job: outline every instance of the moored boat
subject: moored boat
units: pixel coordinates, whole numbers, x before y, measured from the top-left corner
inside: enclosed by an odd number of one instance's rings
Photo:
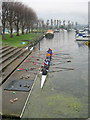
[[[89,35],[87,30],[79,30],[77,31],[76,32],[76,41],[90,41],[90,35]]]
[[[61,31],[57,29],[56,30],[55,28],[54,33],[59,32]]]
[[[76,41],[90,41],[90,38],[86,37],[76,37]]]
[[[45,35],[46,38],[51,39],[54,37],[54,34],[52,30],[48,30]]]

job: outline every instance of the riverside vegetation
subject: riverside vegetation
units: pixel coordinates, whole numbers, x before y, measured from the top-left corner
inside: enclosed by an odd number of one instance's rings
[[[37,37],[41,36],[40,35],[40,33],[35,34],[37,33],[27,33],[29,34],[19,35],[21,36],[16,36],[16,34],[13,35],[13,38],[10,37],[10,34],[5,34],[5,39],[4,40],[0,39],[0,43],[3,45],[6,45],[14,47],[22,47],[28,44],[28,41],[30,41],[30,43],[35,42],[33,40]],[[24,40],[24,45],[23,43]]]

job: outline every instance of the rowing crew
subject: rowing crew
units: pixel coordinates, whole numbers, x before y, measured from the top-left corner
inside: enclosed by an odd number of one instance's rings
[[[50,64],[50,62],[52,55],[52,50],[49,48],[47,52],[46,57],[43,68],[42,69],[42,75],[46,75]]]

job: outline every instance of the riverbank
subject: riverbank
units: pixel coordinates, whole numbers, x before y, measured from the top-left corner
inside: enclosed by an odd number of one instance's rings
[[[41,33],[31,33],[27,34],[23,34],[25,35],[20,34],[20,36],[16,36],[16,34],[13,35],[13,39],[12,37],[11,39],[9,34],[5,34],[5,39],[4,40],[0,39],[0,43],[3,45],[6,45],[18,48],[19,47],[23,47],[27,45],[27,44],[34,45],[36,42],[37,44],[39,39],[40,40],[43,36],[43,34]]]
[[[34,56],[38,58],[38,57],[35,53],[30,51],[27,48],[27,51],[29,51],[31,55],[30,55],[27,57],[28,61],[28,63],[26,59],[19,67],[24,69],[26,70],[20,70],[20,71],[18,70],[19,68],[15,70],[12,76],[8,78],[6,82],[1,86],[2,92],[2,99],[1,97],[0,101],[4,101],[2,103],[2,114],[4,118],[13,117],[11,118],[15,117],[18,118],[22,117],[24,111],[26,106],[26,104],[28,100],[28,96],[30,96],[35,81],[39,70],[39,64],[37,64],[37,60],[33,60],[33,58],[29,56],[31,56],[35,57]],[[43,34],[38,34],[32,33],[32,35],[31,36],[27,35],[27,37],[26,35],[22,38],[24,39],[20,39],[23,37],[18,36],[20,37],[14,36],[13,38],[15,39],[9,39],[9,36],[7,35],[5,36],[8,36],[6,40],[5,39],[5,44],[7,40],[8,45],[7,43],[8,46],[11,45],[15,47],[22,47],[18,45],[20,44],[18,43],[24,42],[22,43],[26,43],[28,44],[23,44],[22,48],[24,46],[34,46],[35,49],[35,46],[39,41],[43,39]],[[13,80],[22,82],[24,82],[19,84],[23,86],[18,88],[21,88],[21,90],[5,90],[5,89],[12,80]],[[25,54],[22,55],[24,56],[19,57],[18,60],[21,59],[27,55]],[[24,90],[22,90],[23,88],[21,87],[24,87]],[[11,41],[11,44],[8,43]],[[17,40],[14,38],[18,38]],[[32,38],[31,40],[28,38]],[[3,43],[4,45],[4,41],[2,41]],[[25,37],[25,36],[26,36],[26,40]],[[27,86],[24,85],[29,85]],[[36,64],[34,64],[35,62]]]
[[[39,74],[39,69],[42,64],[42,59],[39,59],[39,53],[34,51],[35,50],[31,51],[30,50],[30,54],[24,61],[14,72],[7,80],[2,86],[1,88],[2,90],[2,114],[3,118],[21,118],[25,110],[28,100],[30,96],[36,80],[37,78],[38,72]],[[22,56],[18,58],[21,59],[21,57],[25,57],[25,55]],[[13,82],[18,82],[15,84],[13,84]],[[12,89],[12,86],[14,86],[14,89]],[[43,54],[41,57],[43,58]],[[8,88],[9,83],[10,85]]]

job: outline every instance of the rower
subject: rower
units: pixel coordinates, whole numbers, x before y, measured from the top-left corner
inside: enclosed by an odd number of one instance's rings
[[[48,66],[49,64],[49,63],[45,58],[45,60],[44,64]]]
[[[50,63],[51,62],[48,62],[45,58],[44,67],[45,65],[47,70],[48,70]]]
[[[50,56],[49,57],[51,56],[47,50],[47,52],[46,57]]]
[[[48,68],[46,67],[48,66],[44,66],[42,70],[42,75],[47,75]]]
[[[47,56],[50,56],[50,60],[51,60],[52,52],[53,51],[49,48],[47,52],[48,52],[49,55]]]
[[[52,50],[49,48],[47,52],[51,55],[52,55]]]
[[[48,55],[46,58],[46,61],[48,61],[50,65],[50,58]]]

